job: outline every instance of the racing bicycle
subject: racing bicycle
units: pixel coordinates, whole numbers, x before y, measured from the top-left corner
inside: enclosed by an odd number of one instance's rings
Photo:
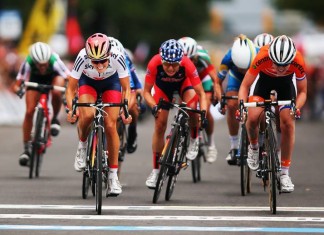
[[[47,148],[51,145],[50,122],[50,114],[48,105],[49,95],[50,90],[57,90],[65,93],[65,87],[58,86],[52,85],[40,84],[38,83],[25,81],[21,83],[20,89],[17,93],[19,97],[23,96],[25,87],[30,87],[40,92],[40,97],[34,112],[33,121],[33,125],[31,133],[31,153],[29,161],[29,178],[31,179],[35,174],[35,177],[39,177],[44,154],[45,154]]]
[[[263,101],[257,102],[252,102],[244,103],[242,99],[240,102],[240,120],[243,120],[245,113],[246,115],[247,108],[254,107],[260,107],[264,108],[263,113],[265,115],[259,115],[262,117],[262,121],[264,125],[264,130],[265,136],[263,146],[259,147],[262,151],[260,155],[259,168],[257,171],[257,177],[261,178],[265,192],[268,188],[270,210],[272,214],[276,214],[277,210],[277,191],[280,195],[281,193],[280,175],[281,167],[280,161],[277,150],[278,142],[277,144],[276,130],[277,124],[276,126],[277,119],[275,111],[272,107],[281,106],[285,105],[290,106],[291,112],[296,113],[295,100],[283,100],[275,101],[268,99]]]
[[[89,189],[91,186],[92,192],[96,199],[96,208],[97,214],[101,214],[102,206],[102,186],[104,182],[105,188],[109,187],[108,186],[108,155],[106,149],[106,140],[104,132],[104,116],[107,114],[104,110],[105,107],[122,107],[126,118],[129,116],[128,109],[128,102],[125,98],[124,102],[118,103],[103,103],[101,95],[99,95],[97,101],[94,103],[78,103],[77,98],[73,99],[72,106],[72,113],[75,114],[77,107],[90,107],[96,110],[90,134],[89,133],[87,148],[86,166],[83,173],[82,190],[82,196],[85,200],[87,198]],[[115,194],[110,196],[116,196]]]
[[[174,103],[166,101],[161,98],[157,106],[157,110],[164,106],[177,109],[170,132],[166,139],[166,142],[162,151],[160,159],[159,158],[160,169],[153,197],[153,203],[157,203],[159,197],[161,192],[164,181],[168,178],[167,183],[165,198],[166,201],[169,201],[174,191],[174,190],[180,170],[188,166],[186,157],[185,158],[189,144],[190,138],[189,116],[188,112],[191,112],[200,114],[201,122],[201,127],[205,126],[206,120],[206,111],[202,110],[197,110],[186,106],[186,103],[183,102],[179,104]]]

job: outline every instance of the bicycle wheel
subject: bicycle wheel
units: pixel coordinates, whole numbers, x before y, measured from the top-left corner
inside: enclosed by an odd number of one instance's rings
[[[268,176],[269,182],[268,186],[269,198],[270,210],[272,214],[276,214],[276,193],[277,185],[276,164],[276,145],[274,133],[270,125],[266,130],[266,142],[265,140],[266,147],[266,151],[268,154],[267,169],[268,167]]]
[[[96,181],[95,185],[96,191],[96,210],[99,216],[101,214],[102,204],[102,166],[103,146],[103,141],[102,136],[103,138],[103,132],[102,128],[98,128],[97,131],[97,141],[96,164]]]
[[[173,142],[175,141],[176,133],[175,128],[174,128],[171,135],[167,141],[162,152],[162,153],[161,157],[162,161],[160,164],[160,169],[157,181],[156,186],[154,190],[153,201],[153,203],[157,203],[159,197],[162,189],[163,183],[166,178],[168,174],[169,167],[168,162],[170,162],[170,160],[172,153]]]
[[[35,174],[36,177],[39,177],[41,166],[43,161],[43,157],[45,153],[47,145],[48,137],[49,133],[47,119],[44,115],[43,124],[41,128],[41,133],[39,143],[39,148],[38,153],[36,157],[36,161]]]
[[[44,110],[40,108],[36,108],[35,113],[36,116],[34,124],[34,133],[32,139],[32,148],[29,165],[29,177],[30,179],[33,178],[33,174],[35,162],[36,159],[39,158],[41,141],[42,128],[44,121]]]
[[[167,201],[169,201],[174,191],[175,185],[177,181],[178,174],[182,167],[183,161],[185,157],[186,152],[185,149],[186,137],[183,137],[178,133],[173,145],[171,155],[172,153],[172,158],[169,159],[170,168],[169,173],[168,172],[169,177],[166,190],[165,199]]]
[[[88,195],[88,193],[90,185],[90,180],[88,172],[88,171],[89,170],[83,172],[82,190],[82,197],[83,199],[87,199]]]
[[[240,147],[240,179],[241,191],[241,195],[244,196],[248,194],[246,193],[250,193],[251,189],[251,171],[247,164],[247,160],[248,144],[248,138],[246,128],[244,123],[241,128]]]
[[[201,170],[201,158],[203,157],[203,153],[202,152],[200,148],[197,156],[194,160],[191,161],[192,177],[194,183],[196,183],[200,181],[201,181],[200,168]]]

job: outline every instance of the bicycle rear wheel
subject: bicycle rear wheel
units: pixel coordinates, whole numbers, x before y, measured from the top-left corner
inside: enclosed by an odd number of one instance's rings
[[[248,144],[248,138],[246,128],[244,123],[241,128],[241,132],[240,149],[240,179],[241,191],[241,195],[244,196],[251,192],[251,171],[247,164],[247,160]]]
[[[276,163],[276,142],[273,130],[272,129],[270,125],[266,130],[265,135],[266,133],[266,151],[268,154],[268,165],[267,163],[268,171],[268,176],[269,182],[268,186],[269,198],[270,212],[271,210],[272,214],[276,214],[277,204],[276,196],[277,184]]]
[[[89,170],[83,172],[82,190],[82,197],[83,199],[87,199],[88,195],[88,193],[90,185],[90,180],[88,172],[88,171]]]
[[[166,179],[168,174],[169,168],[170,167],[169,164],[170,160],[172,157],[172,149],[174,145],[175,138],[176,136],[175,129],[173,129],[172,132],[171,136],[167,139],[166,143],[162,152],[161,158],[162,160],[160,164],[160,169],[157,181],[156,186],[154,190],[153,201],[153,203],[157,203],[158,200],[161,192],[164,180]]]
[[[96,210],[99,216],[101,214],[102,204],[102,166],[103,146],[103,141],[102,136],[103,138],[103,132],[102,128],[98,128],[97,131],[97,143],[96,162],[96,182],[95,186],[96,190]]]
[[[32,148],[29,165],[29,177],[30,179],[33,178],[35,163],[39,158],[41,143],[42,128],[44,121],[43,122],[44,116],[44,110],[40,108],[36,108],[34,116],[35,114],[36,116],[35,121],[33,125],[34,125],[34,134],[32,140]]]

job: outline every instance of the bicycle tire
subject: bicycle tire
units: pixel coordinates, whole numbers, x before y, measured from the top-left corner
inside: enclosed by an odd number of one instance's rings
[[[240,147],[240,178],[241,194],[242,196],[246,196],[247,194],[251,192],[251,171],[247,164],[248,141],[247,131],[244,123],[241,128]]]
[[[269,185],[268,183],[269,200],[270,210],[272,214],[276,214],[277,204],[276,192],[277,188],[277,184],[276,168],[275,161],[276,147],[274,134],[273,130],[270,125],[269,125],[267,129],[266,130],[266,151],[268,154],[268,162],[267,160],[268,173]]]
[[[41,138],[42,124],[43,126],[44,110],[41,108],[36,108],[34,116],[35,114],[36,116],[34,126],[34,135],[32,139],[32,148],[29,165],[29,178],[31,179],[33,178],[35,161],[39,152]]]
[[[172,147],[173,151],[171,152],[173,157],[168,159],[169,161],[170,168],[173,170],[169,171],[169,176],[167,185],[166,189],[165,200],[168,201],[170,200],[173,194],[174,190],[177,180],[178,174],[181,168],[182,167],[178,164],[182,164],[185,157],[186,152],[185,149],[185,144],[187,140],[185,136],[183,142],[181,142],[181,136],[179,131],[177,131],[176,137],[174,142],[173,143]],[[178,150],[181,149],[180,151]]]
[[[40,174],[41,166],[43,161],[43,157],[47,147],[48,136],[49,134],[48,125],[48,121],[44,114],[44,116],[45,120],[43,120],[44,124],[44,127],[42,124],[41,131],[41,137],[39,141],[39,148],[38,153],[36,157],[36,161],[35,176],[38,178]]]
[[[83,199],[87,199],[88,195],[88,193],[90,185],[90,179],[87,171],[84,171],[83,174],[82,189],[82,197]]]
[[[169,168],[168,163],[170,161],[169,158],[171,158],[171,152],[174,140],[175,140],[175,129],[174,129],[170,132],[172,132],[171,136],[168,138],[170,138],[166,143],[165,150],[162,155],[161,157],[162,161],[160,164],[160,169],[156,184],[156,186],[154,190],[153,201],[154,205],[158,200],[162,189],[163,183],[167,176]]]
[[[98,215],[102,214],[101,213],[102,207],[102,166],[103,146],[103,132],[102,128],[98,128],[97,131],[97,143],[96,162],[96,210]]]

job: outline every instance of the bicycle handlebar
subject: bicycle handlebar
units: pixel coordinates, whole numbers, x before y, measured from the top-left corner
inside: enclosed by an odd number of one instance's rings
[[[220,108],[221,110],[225,108],[226,102],[226,100],[230,99],[234,99],[237,100],[238,98],[238,96],[227,96],[224,94],[223,93],[221,97]]]
[[[89,103],[77,103],[78,98],[76,97],[75,97],[72,102],[72,116],[76,114],[76,108],[79,107],[93,107],[101,109],[105,107],[122,107],[125,115],[126,120],[129,116],[128,103],[128,99],[124,99],[124,101],[120,103],[109,103],[111,102],[105,103],[101,102]]]
[[[200,114],[201,118],[201,126],[204,127],[207,125],[206,120],[206,110],[200,110],[191,108],[187,106],[185,102],[183,102],[180,104],[175,103],[167,101],[162,98],[160,98],[159,102],[158,102],[156,110],[158,110],[162,108],[162,105],[166,105],[172,107],[170,108],[176,107],[174,108],[180,109],[184,111],[189,112]]]
[[[30,87],[39,88],[41,90],[57,90],[63,92],[65,92],[66,88],[64,87],[54,85],[38,84],[40,83],[30,82],[24,82],[24,84],[26,87]]]

